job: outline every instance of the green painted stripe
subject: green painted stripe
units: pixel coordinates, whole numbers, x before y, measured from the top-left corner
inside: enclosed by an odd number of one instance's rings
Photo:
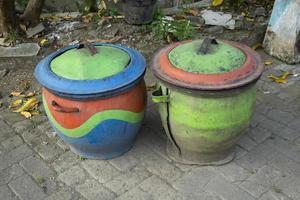
[[[97,113],[92,116],[85,122],[79,127],[72,129],[68,129],[61,126],[55,119],[52,115],[45,100],[43,95],[43,102],[45,110],[46,113],[49,119],[52,123],[59,131],[67,136],[75,138],[78,138],[83,136],[87,134],[100,123],[106,120],[112,119],[121,120],[130,123],[137,123],[142,121],[144,115],[144,111],[138,113],[122,110],[110,110],[104,111]]]

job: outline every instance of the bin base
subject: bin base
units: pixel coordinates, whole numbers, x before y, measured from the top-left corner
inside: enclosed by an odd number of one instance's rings
[[[131,144],[126,146],[122,148],[118,149],[114,151],[109,152],[105,152],[99,151],[100,152],[95,151],[91,152],[84,151],[75,147],[70,145],[70,150],[74,153],[78,155],[83,158],[91,159],[96,160],[105,160],[114,158],[122,155],[126,153],[133,147],[134,143]]]
[[[226,151],[213,153],[202,153],[181,149],[181,153],[179,153],[178,148],[175,146],[169,141],[167,141],[167,153],[170,158],[176,162],[178,162],[184,164],[192,165],[209,166],[217,166],[226,164],[230,162],[234,159],[235,155],[234,148],[232,148]]]

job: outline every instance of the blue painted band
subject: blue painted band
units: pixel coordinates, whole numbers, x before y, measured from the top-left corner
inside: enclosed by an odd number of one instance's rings
[[[78,138],[72,138],[65,135],[61,133],[54,127],[60,138],[70,145],[74,152],[79,154],[84,157],[88,158],[92,158],[109,159],[116,156],[121,155],[128,151],[134,143],[137,134],[141,126],[141,123],[133,123],[133,124],[119,120],[112,119],[104,121],[96,126],[92,131],[86,135],[82,137]]]
[[[67,95],[67,94],[74,95],[90,95],[102,93],[106,93],[112,91],[115,93],[120,92],[129,85],[135,82],[143,76],[145,72],[146,66],[146,62],[144,57],[138,52],[134,50],[120,45],[104,44],[93,44],[96,46],[108,46],[121,49],[122,50],[129,54],[131,60],[127,67],[121,72],[113,76],[102,79],[90,80],[72,80],[61,77],[52,72],[50,68],[50,64],[53,59],[58,56],[67,51],[78,47],[78,45],[72,45],[65,48],[59,50],[51,54],[42,60],[37,66],[35,70],[34,74],[39,83],[50,90]]]

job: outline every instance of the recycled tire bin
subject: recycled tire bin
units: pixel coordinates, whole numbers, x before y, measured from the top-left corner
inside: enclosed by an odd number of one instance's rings
[[[85,158],[98,159],[109,159],[123,154],[129,150],[133,145],[137,134],[140,128],[144,115],[146,103],[146,93],[145,84],[143,78],[145,71],[145,60],[143,56],[135,50],[118,45],[104,44],[85,45],[80,44],[67,47],[51,54],[42,60],[37,66],[35,70],[35,76],[38,81],[43,87],[43,104],[47,115],[52,125],[62,140],[68,144],[73,152]]]
[[[260,58],[258,54],[247,46],[233,42],[213,39],[209,38],[202,40],[186,41],[173,44],[159,51],[154,58],[152,66],[154,74],[159,81],[157,85],[157,90],[153,92],[152,99],[155,103],[159,103],[159,110],[161,118],[165,131],[168,136],[167,145],[167,153],[173,160],[187,164],[212,165],[220,165],[225,164],[233,160],[234,156],[234,146],[237,141],[249,124],[255,106],[256,94],[256,89],[255,84],[261,75],[263,70]]]

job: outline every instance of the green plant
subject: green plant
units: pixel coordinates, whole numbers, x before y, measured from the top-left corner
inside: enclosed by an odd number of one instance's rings
[[[6,40],[7,42],[12,44],[15,45],[18,37],[18,34],[16,30],[13,30],[9,32],[6,38]]]

